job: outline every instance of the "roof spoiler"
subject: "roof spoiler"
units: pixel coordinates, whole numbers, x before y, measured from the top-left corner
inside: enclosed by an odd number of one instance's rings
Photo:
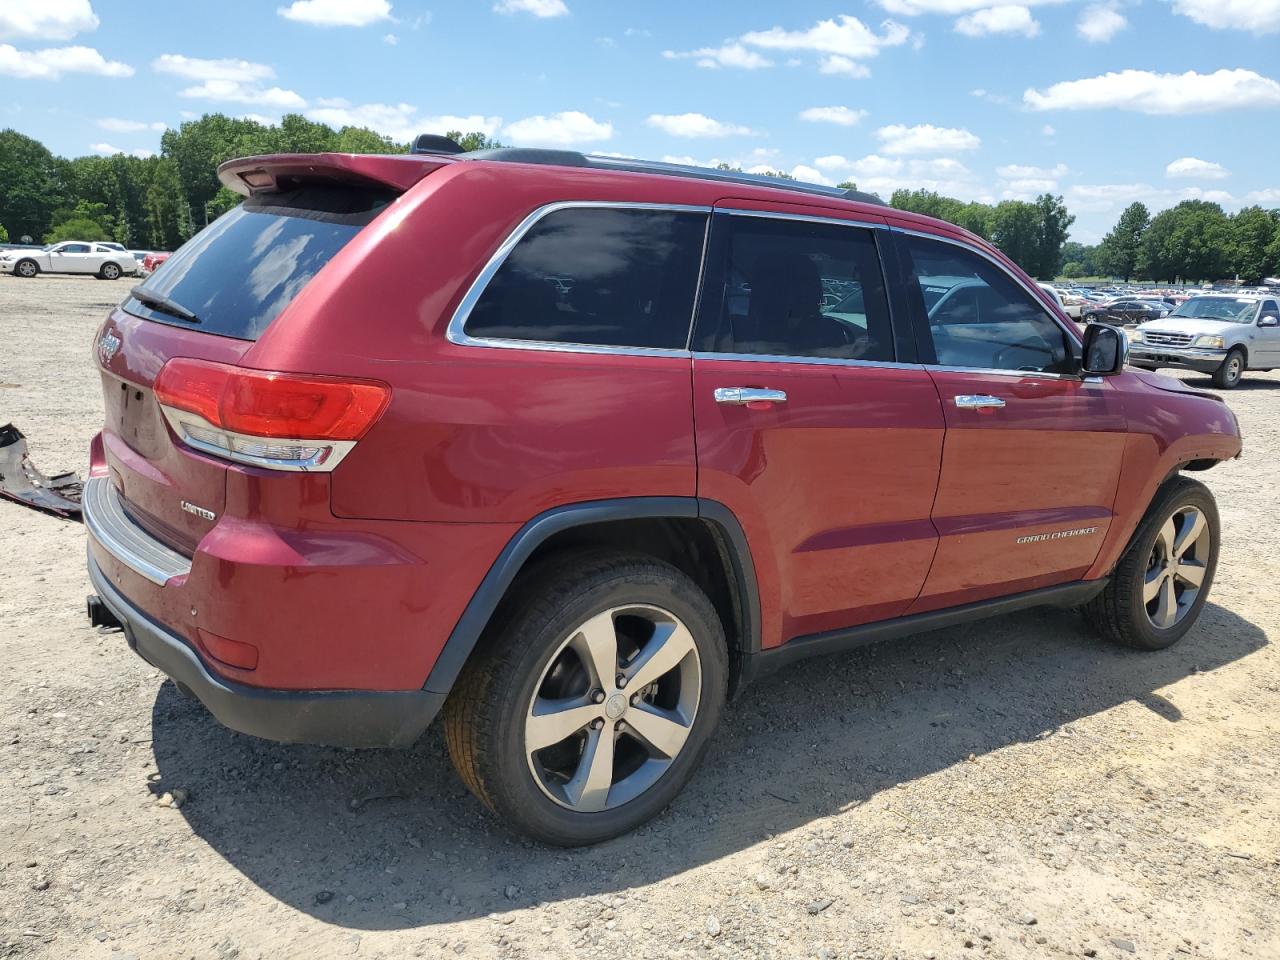
[[[242,158],[228,161],[218,167],[218,178],[229,189],[246,196],[258,193],[290,189],[304,183],[327,182],[349,183],[355,185],[388,187],[403,192],[446,162],[442,156],[392,154],[374,155],[323,153],[319,154],[283,154]]]

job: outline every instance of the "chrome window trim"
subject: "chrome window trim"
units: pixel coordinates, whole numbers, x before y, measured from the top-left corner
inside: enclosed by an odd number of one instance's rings
[[[1103,383],[1102,378],[1094,376],[1026,370],[1013,370],[998,368],[984,368],[934,364],[924,364],[925,369],[931,372],[977,374],[1009,377],[1014,378],[1033,378],[1080,382],[1092,385]]]
[[[89,477],[82,490],[82,515],[89,533],[109,554],[142,577],[161,586],[174,577],[189,574],[192,561],[155,538],[135,523],[124,509],[119,493],[108,476]]]
[[[465,329],[466,321],[491,280],[510,254],[531,228],[548,215],[565,209],[601,209],[644,210],[683,213],[697,213],[709,216],[713,211],[712,206],[620,201],[558,201],[538,207],[522,220],[499,246],[472,283],[455,310],[446,328],[446,340],[458,346],[499,348],[586,354],[667,357],[690,357],[687,340],[685,348],[663,348],[573,343],[470,336]],[[708,234],[705,230],[700,259],[698,284],[700,288],[702,268],[705,263]],[[688,325],[691,332],[697,305],[697,286]]]
[[[783,211],[769,211],[717,206],[713,208],[713,213],[734,216],[743,216],[767,219],[787,220],[882,230],[890,229],[889,224],[870,221],[846,219],[807,214],[794,213]]]
[[[916,370],[926,369],[924,364],[893,361],[878,361],[825,357],[814,357],[799,355],[778,355],[708,352],[696,351],[692,354],[693,360],[714,361],[739,361],[785,363],[795,365],[814,365]]]
[[[893,226],[888,229],[894,232],[949,244],[956,246],[982,257],[1027,293],[1035,304],[1058,328],[1068,335],[1069,339],[1078,346],[1082,346],[1082,336],[1078,330],[1069,330],[1053,312],[1046,309],[1043,300],[1035,291],[1019,278],[1008,271],[1007,266],[984,250],[965,240],[908,228]],[[1054,376],[1069,378],[1075,376],[1070,374],[1058,374]],[[1026,371],[1016,371],[1022,374]]]

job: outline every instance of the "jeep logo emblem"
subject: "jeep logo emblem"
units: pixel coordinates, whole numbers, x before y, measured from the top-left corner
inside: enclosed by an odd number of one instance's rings
[[[121,339],[109,331],[102,335],[97,344],[99,357],[104,365],[108,364],[118,351],[122,343]]]

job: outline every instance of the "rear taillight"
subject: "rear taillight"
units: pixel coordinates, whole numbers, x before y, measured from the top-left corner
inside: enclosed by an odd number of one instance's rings
[[[155,382],[155,394],[171,426],[184,442],[199,450],[252,465],[285,470],[331,471],[382,413],[390,399],[390,387],[380,382],[257,370],[190,358],[173,358],[166,363]]]

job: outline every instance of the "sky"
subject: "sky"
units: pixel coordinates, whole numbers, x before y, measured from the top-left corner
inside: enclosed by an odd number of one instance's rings
[[[582,0],[162,0],[0,0],[0,124],[37,138],[60,155],[158,152],[161,131],[212,111],[273,121],[292,111],[335,126],[361,124],[405,142],[418,133],[481,130],[511,145],[537,145],[667,160],[787,171],[804,180],[832,183],[850,179],[886,198],[897,187],[926,188],[967,200],[1029,199],[1046,190],[1063,196],[1076,219],[1071,238],[1089,244],[1101,239],[1125,205],[1140,199],[1154,211],[1192,197],[1217,201],[1230,211],[1248,204],[1280,207],[1280,0],[1035,0],[992,6],[990,0],[792,0],[788,3]]]

